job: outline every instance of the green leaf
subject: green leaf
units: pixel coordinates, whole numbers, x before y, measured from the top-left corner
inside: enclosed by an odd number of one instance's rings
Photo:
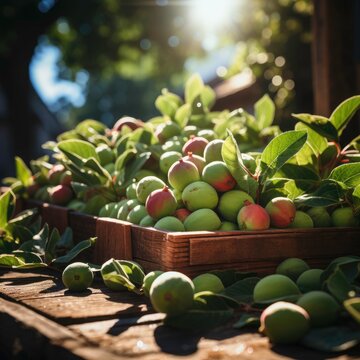
[[[119,171],[124,168],[127,163],[134,158],[137,153],[138,152],[134,149],[128,149],[122,153],[117,159],[115,163],[115,168],[118,172]]]
[[[86,240],[84,240],[80,242],[74,247],[65,255],[57,258],[52,261],[53,264],[64,264],[69,263],[79,254],[83,251],[89,248],[95,243],[97,237],[93,237]]]
[[[356,322],[360,324],[360,298],[358,297],[356,298],[348,299],[344,301],[344,307],[347,311],[354,319]]]
[[[59,231],[55,228],[54,228],[51,233],[46,243],[45,248],[45,261],[46,263],[50,263],[56,256],[56,251],[55,253],[56,246],[59,240],[60,240],[60,236]]]
[[[25,263],[15,255],[11,254],[0,254],[0,267],[11,267],[21,265]]]
[[[112,180],[111,176],[107,170],[103,168],[97,160],[93,158],[88,158],[90,159],[85,160],[83,166],[92,170],[101,176],[105,177],[106,179],[110,181]]]
[[[143,270],[140,266],[140,265],[135,262],[126,260],[113,260],[115,261],[119,264],[120,264],[122,269],[125,273],[131,282],[140,288],[143,284],[143,279],[144,281],[145,274]]]
[[[353,331],[355,330],[344,326],[331,326],[333,327],[317,328],[312,329],[301,339],[301,344],[312,349],[320,351],[329,352],[339,352],[348,350],[353,347],[360,343],[360,331]]]
[[[156,98],[155,102],[155,106],[163,115],[168,116],[173,119],[178,108],[178,107],[177,103],[170,97],[166,95],[161,95]]]
[[[195,99],[195,98],[199,96],[203,90],[204,86],[203,82],[199,74],[193,74],[187,81],[185,85],[185,99],[186,103],[191,104],[192,104]]]
[[[7,225],[9,218],[11,218],[13,214],[14,207],[13,206],[16,200],[16,198],[14,194],[11,190],[7,190],[4,194],[0,195],[0,229],[5,229]]]
[[[330,117],[331,122],[337,130],[339,135],[340,136],[346,127],[348,123],[354,115],[360,108],[360,94],[355,96],[351,97],[341,103],[333,112]]]
[[[353,207],[355,215],[359,215],[360,213],[360,185],[359,185],[357,186],[356,186],[352,194],[352,199]]]
[[[223,294],[228,296],[232,298],[241,303],[252,303],[253,301],[253,291],[255,287],[255,286],[260,279],[261,278],[255,277],[249,277],[251,278],[246,278],[238,281],[233,284],[225,289],[222,293]]]
[[[90,186],[100,185],[101,183],[99,176],[89,170],[85,170],[80,168],[73,164],[67,164],[67,166],[71,172],[74,178],[75,183],[76,182],[80,182]]]
[[[225,140],[223,144],[221,152],[224,161],[227,167],[241,189],[248,193],[253,197],[255,197],[258,186],[257,182],[248,172],[243,162],[239,148],[234,137],[230,131],[228,131],[228,136]]]
[[[191,105],[189,104],[185,104],[183,105],[177,109],[175,116],[175,122],[178,123],[181,128],[184,128],[187,124],[190,118],[191,112]]]
[[[30,226],[38,215],[38,209],[36,208],[32,208],[34,209],[28,209],[23,211],[16,215],[16,217],[9,220],[9,224],[26,226]]]
[[[60,238],[57,243],[57,246],[56,244],[57,249],[67,249],[65,250],[71,249],[74,245],[73,236],[73,232],[71,228],[70,227],[66,227]]]
[[[315,132],[331,141],[338,141],[338,131],[330,121],[330,120],[324,117],[318,115],[304,114],[292,114],[292,116],[296,118]]]
[[[261,160],[260,167],[261,168],[260,181],[263,184],[266,179],[273,176],[286,162],[300,150],[305,143],[307,138],[307,134],[306,131],[289,131],[279,135],[270,142],[266,147],[263,152],[261,156]]]
[[[281,168],[277,174],[275,174],[275,177],[281,177],[289,179],[300,180],[307,180],[315,182],[319,181],[320,179],[319,175],[312,169],[310,167],[302,166],[294,164],[286,163]]]
[[[316,191],[310,194],[306,194],[299,196],[294,200],[297,205],[301,205],[313,207],[321,206],[324,207],[339,204],[341,201],[341,194],[339,186],[336,182],[328,181],[324,181],[318,188]]]
[[[86,141],[74,139],[75,140],[65,140],[58,143],[58,147],[60,151],[62,151],[65,155],[69,153],[74,154],[78,156],[83,159],[87,159],[92,157],[96,159],[97,161],[101,161],[100,160],[97,153],[96,154],[95,146]]]
[[[275,107],[274,103],[271,99],[266,93],[265,95],[256,102],[254,106],[255,112],[255,116],[258,122],[259,128],[262,129],[270,126],[273,122],[275,114]]]
[[[241,329],[245,327],[259,327],[260,325],[260,318],[258,315],[254,314],[242,314],[240,318],[233,326],[233,328],[237,329]]]
[[[216,99],[216,94],[214,90],[209,86],[205,85],[201,93],[201,101],[203,105],[206,109],[208,111],[212,108],[215,103]]]
[[[42,263],[42,259],[41,258],[38,254],[30,252],[18,250],[16,250],[12,252],[15,256],[23,262],[26,263],[32,263],[30,264],[38,263]]]
[[[131,184],[136,174],[143,166],[150,157],[151,156],[151,152],[148,152],[140,154],[135,161],[133,161],[128,165],[125,167],[124,172],[124,181],[122,185],[121,184],[122,188],[126,188],[129,184]]]
[[[338,301],[342,303],[344,301],[348,299],[354,294],[354,290],[344,274],[341,270],[337,269],[331,274],[323,284],[323,285]]]
[[[318,156],[323,153],[324,150],[328,147],[328,143],[327,139],[316,132],[303,123],[300,122],[295,125],[295,130],[306,130],[308,134],[307,141],[307,143],[312,150],[315,155]]]
[[[32,240],[27,241],[22,244],[19,248],[19,250],[21,250],[38,254],[41,256],[45,256],[45,249],[49,234],[49,227],[47,223],[46,222],[44,226],[40,231],[40,232],[33,236]]]
[[[16,178],[20,180],[23,185],[26,186],[31,185],[32,181],[32,173],[30,169],[29,169],[21,158],[16,156],[15,159]]]
[[[328,178],[344,184],[348,187],[350,188],[354,188],[359,185],[360,185],[360,163],[350,163],[348,164],[344,164],[339,166],[332,170]]]
[[[86,119],[78,124],[75,128],[75,131],[79,134],[85,138],[87,138],[93,135],[99,134],[103,134],[106,130],[106,126],[102,123],[98,121],[91,119]]]

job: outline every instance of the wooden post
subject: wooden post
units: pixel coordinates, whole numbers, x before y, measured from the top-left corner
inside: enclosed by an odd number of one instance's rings
[[[329,116],[338,104],[345,99],[360,92],[358,66],[359,60],[356,55],[359,50],[359,39],[357,39],[359,31],[359,22],[355,20],[360,10],[359,0],[344,0],[338,1],[318,0],[314,0],[313,33],[312,55],[313,69],[313,81],[315,113],[324,116]],[[355,132],[359,133],[360,128],[357,120],[350,123],[351,130],[348,136],[353,136]]]

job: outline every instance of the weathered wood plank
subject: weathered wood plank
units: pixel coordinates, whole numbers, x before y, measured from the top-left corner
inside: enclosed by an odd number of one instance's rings
[[[8,272],[0,274],[0,295],[19,302],[34,310],[51,318],[62,324],[77,323],[104,319],[121,316],[127,317],[150,312],[149,304],[144,297],[128,292],[114,292],[104,287],[101,281],[95,282],[94,286],[85,292],[80,293],[76,293],[66,290],[62,284],[60,279],[51,274],[40,276],[36,273],[29,272],[27,278],[24,273]],[[17,279],[17,273],[21,275]]]
[[[69,359],[87,359],[91,360],[106,359],[119,359],[123,358],[99,347],[94,343],[66,328],[20,305],[0,298],[0,321],[2,329],[0,339],[0,354],[2,359],[6,358],[17,359]]]

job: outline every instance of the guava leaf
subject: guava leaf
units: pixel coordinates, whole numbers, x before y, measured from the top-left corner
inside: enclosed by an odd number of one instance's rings
[[[17,255],[11,254],[0,254],[0,267],[11,267],[20,265],[24,264],[24,261],[23,261],[15,256]]]
[[[14,194],[11,190],[7,190],[4,194],[0,195],[0,229],[5,229],[7,225],[9,219],[12,217],[14,209],[14,205],[16,200],[16,198]]]
[[[346,127],[348,123],[354,115],[360,108],[360,95],[356,95],[347,99],[340,104],[333,112],[330,117],[331,122],[337,130],[339,135],[340,136]]]
[[[29,169],[21,158],[16,156],[15,158],[15,162],[16,178],[19,179],[24,186],[27,186],[31,184],[33,180],[32,179],[32,173],[30,169]]]
[[[84,160],[83,166],[86,168],[90,169],[95,172],[99,175],[106,178],[106,179],[110,181],[112,180],[111,176],[108,171],[101,166],[99,162],[94,158],[91,158]]]
[[[265,95],[256,102],[254,106],[255,114],[260,130],[261,129],[268,127],[272,124],[274,119],[275,113],[275,107],[274,103],[271,99],[266,93]]]
[[[236,276],[236,271],[232,269],[228,269],[230,270],[216,270],[210,271],[210,273],[215,275],[220,279],[223,284],[225,288],[231,285],[237,281]]]
[[[45,223],[43,227],[38,233],[33,236],[32,240],[27,241],[22,244],[19,248],[19,250],[21,250],[35,253],[41,256],[45,256],[45,249],[49,234],[49,227],[47,223]]]
[[[344,184],[349,188],[353,188],[359,185],[360,185],[360,163],[348,163],[350,164],[345,164],[338,166],[334,169],[332,171],[329,176],[329,179],[331,179]]]
[[[206,85],[202,90],[201,93],[201,101],[206,110],[210,110],[214,104],[216,100],[216,96],[215,92],[211,87]]]
[[[84,240],[80,242],[71,249],[66,255],[58,257],[52,261],[52,264],[64,264],[69,263],[79,254],[83,251],[91,247],[95,242],[97,238],[93,237],[86,240]]]
[[[42,258],[37,254],[32,252],[28,252],[19,250],[16,250],[11,253],[13,254],[24,263],[42,263]]]
[[[281,177],[289,179],[300,180],[307,180],[315,182],[319,181],[320,179],[319,175],[312,169],[308,167],[294,164],[286,163],[281,168],[275,176],[277,177]]]
[[[143,280],[145,276],[145,274],[143,270],[140,266],[140,265],[132,261],[122,260],[113,260],[115,261],[119,264],[120,264],[122,269],[128,277],[132,283],[133,283],[140,288],[143,284]]]
[[[103,275],[103,279],[109,281],[120,284],[121,285],[125,287],[130,291],[136,291],[136,286],[125,276],[119,274],[115,272],[110,272],[112,273],[105,274]]]
[[[241,329],[245,327],[258,327],[260,324],[260,319],[259,315],[255,314],[251,314],[245,313],[247,314],[242,314],[240,318],[233,326],[233,328],[237,329]]]
[[[223,143],[221,152],[224,161],[227,167],[241,189],[248,193],[253,197],[255,197],[258,186],[257,182],[247,171],[242,159],[241,154],[235,139],[231,132],[228,130],[228,136]]]
[[[83,159],[88,159],[92,157],[96,159],[98,161],[100,161],[98,155],[95,150],[95,146],[88,142],[81,140],[74,139],[72,140],[65,140],[58,143],[58,149],[66,154],[68,153],[77,155],[78,156]]]
[[[338,141],[338,132],[336,127],[332,124],[328,118],[321,116],[302,113],[303,114],[292,114],[293,118],[294,117],[314,131],[320,135],[326,138],[331,141]]]
[[[299,196],[295,199],[295,203],[299,205],[309,206],[311,207],[322,206],[326,207],[327,206],[339,204],[341,201],[341,192],[339,186],[336,182],[332,181],[325,181],[320,184],[318,189],[314,192],[310,194],[306,194]]]
[[[199,74],[194,74],[186,81],[185,88],[185,99],[186,103],[191,104],[192,104],[196,97],[198,97],[201,93],[204,87],[204,84]]]
[[[359,185],[357,186],[356,186],[352,194],[352,200],[354,212],[357,215],[359,215],[360,211],[360,185]]]
[[[56,246],[57,249],[70,249],[74,246],[73,237],[73,232],[71,228],[70,227],[66,227],[64,231],[61,235],[60,238],[57,243]]]
[[[305,143],[307,138],[307,134],[306,131],[289,131],[279,135],[270,142],[265,148],[261,156],[261,161],[260,166],[261,170],[260,179],[260,183],[263,184],[267,178],[271,177],[293,156],[300,150]]]
[[[134,158],[137,153],[138,152],[134,149],[127,149],[118,157],[115,163],[115,168],[118,172],[119,171],[124,168],[127,163]]]
[[[45,261],[46,263],[50,263],[56,256],[56,251],[55,253],[56,246],[59,240],[60,240],[60,236],[59,232],[55,227],[51,232],[49,237],[46,243],[45,248]]]
[[[79,134],[85,138],[87,138],[98,133],[102,134],[106,131],[106,126],[102,123],[98,121],[91,119],[86,119],[81,122],[76,126],[74,130]]]
[[[161,95],[156,98],[155,102],[155,106],[160,112],[162,114],[171,118],[173,118],[178,108],[178,104],[170,97],[165,94],[166,95]]]
[[[252,303],[253,301],[253,291],[255,287],[255,286],[260,279],[261,278],[255,277],[250,277],[242,280],[240,280],[234,283],[230,286],[225,289],[222,293],[223,294],[232,298],[241,303]]]
[[[353,347],[360,343],[360,331],[353,331],[355,330],[344,326],[331,326],[333,327],[317,328],[312,329],[301,339],[301,344],[312,349],[320,351],[329,352],[339,352],[348,350]]]
[[[319,156],[328,146],[328,142],[326,138],[313,130],[306,125],[300,122],[295,125],[295,130],[306,130],[308,134],[307,141],[307,143],[314,153],[315,155]]]
[[[355,297],[357,298],[348,299],[344,301],[343,305],[347,312],[353,317],[356,322],[360,324],[360,299],[359,297]]]
[[[80,182],[85,184],[89,186],[100,185],[101,181],[99,177],[95,173],[81,169],[82,167],[83,166],[79,167],[74,164],[70,163],[66,165],[73,175],[75,182]]]
[[[176,123],[178,123],[181,128],[184,128],[187,124],[190,118],[191,112],[191,105],[189,104],[184,104],[178,108],[175,115],[174,119]]]
[[[34,234],[26,227],[21,225],[15,224],[9,224],[9,225],[7,228],[11,234],[13,238],[20,241],[20,243],[23,243],[27,241],[31,240]]]
[[[32,208],[34,209],[28,209],[21,212],[16,215],[16,217],[11,219],[8,223],[14,225],[30,226],[33,222],[36,216],[38,216],[38,209],[36,208]]]
[[[349,282],[344,274],[341,270],[337,269],[329,276],[323,284],[323,287],[335,297],[341,303],[355,294],[354,289]]]

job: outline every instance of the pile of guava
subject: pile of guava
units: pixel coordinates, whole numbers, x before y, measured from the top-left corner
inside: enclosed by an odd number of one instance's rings
[[[129,291],[148,297],[154,310],[165,315],[163,321],[165,325],[188,331],[199,332],[208,332],[219,326],[225,325],[242,330],[248,327],[250,332],[256,330],[267,337],[272,344],[300,344],[318,350],[329,352],[340,352],[360,344],[360,257],[350,255],[337,258],[330,262],[325,269],[310,267],[307,262],[299,258],[288,258],[280,262],[273,274],[260,277],[255,273],[232,270],[212,271],[191,278],[178,271],[152,271],[146,274],[138,263],[132,261],[109,259],[97,270],[109,291]],[[72,263],[63,272],[63,284],[72,291],[83,291],[90,286],[94,276],[88,265],[81,263]]]
[[[276,124],[276,110],[273,102],[267,94],[255,103],[253,115],[241,108],[234,111],[210,111],[216,99],[214,91],[203,83],[199,75],[193,75],[184,85],[184,99],[164,89],[154,103],[161,115],[145,121],[124,115],[110,128],[95,120],[85,119],[73,129],[59,135],[56,141],[49,141],[42,146],[52,153],[52,157],[47,156],[31,161],[30,168],[19,158],[15,158],[17,174],[15,178],[8,178],[3,181],[18,195],[62,206],[91,215],[120,219],[138,225],[168,231],[215,231],[264,230],[272,228],[353,227],[359,226],[360,192],[360,141],[358,135],[348,144],[342,144],[342,133],[360,106],[360,95],[351,97],[340,104],[328,118],[309,114],[294,114],[294,130],[282,132]]]

